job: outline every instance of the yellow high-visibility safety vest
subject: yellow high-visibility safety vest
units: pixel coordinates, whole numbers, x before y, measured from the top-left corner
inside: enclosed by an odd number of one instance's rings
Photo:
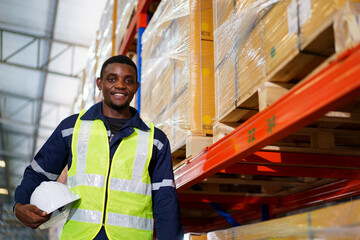
[[[134,132],[128,137],[122,139],[113,157],[110,168],[108,133],[102,120],[80,120],[85,111],[81,111],[74,127],[72,139],[72,163],[68,173],[67,183],[72,191],[80,196],[80,200],[75,203],[64,226],[60,239],[93,239],[99,232],[104,222],[105,230],[109,239],[127,239],[136,240],[153,239],[153,219],[151,189],[151,182],[148,169],[152,153],[154,138],[154,127],[152,123],[148,123],[149,131],[144,131],[134,128]],[[106,188],[108,193],[106,198]],[[106,205],[106,211],[103,210]]]

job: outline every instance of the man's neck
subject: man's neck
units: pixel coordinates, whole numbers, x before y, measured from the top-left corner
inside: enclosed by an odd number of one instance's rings
[[[132,117],[132,115],[130,111],[130,107],[125,108],[121,110],[117,110],[109,107],[107,107],[104,103],[102,109],[103,110],[103,114],[107,117],[121,119],[128,119]]]

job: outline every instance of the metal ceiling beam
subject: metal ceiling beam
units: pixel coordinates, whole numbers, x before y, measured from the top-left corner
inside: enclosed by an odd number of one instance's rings
[[[50,126],[43,125],[39,125],[39,123],[34,123],[34,124],[21,121],[18,121],[10,119],[0,118],[0,123],[2,123],[8,125],[18,126],[22,127],[26,126],[31,127],[35,127],[37,129],[41,128],[43,129],[54,130],[54,127]],[[34,137],[36,137],[36,133],[34,133]]]
[[[19,31],[15,31],[8,29],[2,27],[1,29],[0,27],[0,34],[1,36],[2,32],[6,32],[14,34],[22,35],[28,37],[44,40],[49,42],[53,42],[67,45],[71,45],[84,48],[89,48],[89,46],[88,45],[80,44],[72,42],[64,41],[60,40],[56,40],[53,38],[51,38],[44,36],[35,35],[26,33]]]
[[[48,70],[48,65],[54,60],[60,56],[68,50],[68,49],[77,47],[82,48],[88,49],[90,47],[85,45],[65,41],[61,41],[53,39],[53,38],[37,36],[9,30],[3,29],[0,28],[0,63],[6,64],[12,66],[24,68],[26,69],[40,71],[45,73],[49,73],[62,76],[79,79],[79,73],[73,73],[73,63],[72,65],[70,74],[63,73],[55,71]],[[34,67],[22,64],[11,62],[11,58],[19,54],[24,50],[36,42],[37,42],[37,48],[36,63],[37,61],[36,67]],[[28,42],[22,46],[21,46],[15,50],[10,54],[4,58],[3,51],[5,41],[4,37],[4,33],[9,33],[18,35],[23,37],[30,38]],[[50,58],[50,55],[46,60],[44,64],[40,64],[40,53],[41,47],[40,42],[43,41],[51,45],[54,43],[66,45],[66,48],[62,51],[61,51],[55,56]],[[72,51],[72,60],[74,57],[74,51]]]
[[[18,94],[8,92],[0,90],[0,96],[10,97],[24,99],[22,100],[27,100],[35,102],[38,101],[38,102],[42,101],[44,103],[51,104],[59,106],[70,107],[72,107],[72,105],[63,103],[60,103],[52,101],[45,101],[40,98],[36,98],[28,97]]]
[[[37,116],[36,123],[35,136],[34,140],[33,145],[32,155],[35,155],[36,148],[37,136],[39,131],[39,127],[41,119],[41,114],[43,103],[40,103],[37,114],[35,115]],[[59,2],[60,1],[56,0],[54,6],[54,16],[51,23],[51,33],[49,37],[51,39],[55,38],[54,37],[56,22],[58,12]],[[45,69],[46,70],[43,74],[43,79],[40,88],[40,98],[42,102],[44,99],[46,81],[48,76],[48,66],[46,66]],[[48,62],[51,57],[52,42],[51,41],[48,47],[48,52],[47,57],[44,62]]]
[[[0,63],[5,64],[10,66],[19,67],[26,69],[39,71],[43,73],[48,73],[65,77],[73,78],[77,80],[79,79],[79,77],[78,75],[80,72],[74,75],[71,75],[58,72],[46,70],[44,69],[32,67],[19,64],[12,63],[0,61]]]
[[[22,159],[28,162],[30,162],[32,159],[32,155],[29,155],[18,153],[2,150],[0,150],[0,156],[10,157],[15,158]]]
[[[2,105],[0,107],[2,110],[2,114],[0,117],[0,123],[3,123],[8,125],[21,126],[27,126],[31,127],[47,129],[52,130],[54,129],[54,127],[45,125],[37,125],[35,121],[34,117],[32,117],[31,122],[26,122],[13,119],[10,118],[12,114],[7,111],[7,107],[6,105],[7,99],[11,99],[12,98],[17,99],[21,99],[30,103],[25,106],[20,107],[14,111],[12,111],[17,113],[23,110],[28,107],[32,108],[31,112],[35,112],[35,104],[39,104],[43,103],[51,105],[54,105],[54,107],[66,107],[71,108],[72,106],[68,104],[53,102],[55,101],[42,101],[41,98],[33,98],[24,96],[17,94],[12,93],[3,91],[0,90],[0,97],[4,97],[5,98],[1,101]]]

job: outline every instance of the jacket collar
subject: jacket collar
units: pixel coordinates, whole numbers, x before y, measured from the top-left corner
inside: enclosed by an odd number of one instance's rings
[[[82,115],[81,120],[92,120],[99,119],[103,121],[107,127],[108,129],[108,123],[106,118],[103,114],[102,109],[102,101],[98,103],[94,104],[91,108],[87,110],[83,116]],[[140,117],[138,112],[135,108],[131,107],[130,108],[130,112],[131,112],[133,116],[126,123],[123,128],[125,128],[129,126],[140,129],[140,130],[147,131],[151,129],[143,122],[143,121]]]

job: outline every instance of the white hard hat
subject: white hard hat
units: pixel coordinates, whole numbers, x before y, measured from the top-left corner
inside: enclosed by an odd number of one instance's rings
[[[65,219],[66,219],[69,214],[71,207],[73,202],[79,199],[80,197],[72,192],[67,186],[59,182],[51,181],[48,182],[44,181],[34,190],[32,194],[30,199],[30,203],[36,206],[43,211],[47,212],[47,214],[52,213],[51,218],[46,222],[39,226],[40,229],[48,228]]]

